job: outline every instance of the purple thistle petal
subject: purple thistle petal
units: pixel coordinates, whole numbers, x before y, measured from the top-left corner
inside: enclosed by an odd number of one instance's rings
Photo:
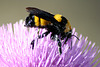
[[[24,25],[25,22],[21,20],[18,22],[16,22],[13,26],[11,23],[6,26],[4,26],[4,25],[0,27],[0,67],[91,67],[95,65],[100,59],[100,58],[93,62],[94,58],[100,53],[100,48],[99,50],[96,46],[95,48],[95,44],[94,42],[91,46],[91,40],[88,44],[87,38],[82,37],[82,33],[79,37],[79,39],[78,41],[76,37],[72,37],[72,49],[69,49],[69,48],[71,44],[71,39],[69,39],[67,43],[63,45],[62,46],[62,53],[60,56],[58,49],[57,42],[50,39],[50,33],[48,36],[41,39],[38,39],[38,43],[37,40],[38,33],[37,35],[38,28],[31,28],[27,29]],[[32,46],[30,44],[33,39],[35,39],[35,43],[33,51],[31,48]],[[78,36],[77,32],[75,32],[75,28],[73,28],[73,34],[77,36]],[[46,31],[45,29],[41,29],[41,30],[39,34],[41,34]],[[99,67],[100,65],[100,61],[97,65],[97,67]]]
[[[100,63],[98,63],[96,67],[100,67]]]

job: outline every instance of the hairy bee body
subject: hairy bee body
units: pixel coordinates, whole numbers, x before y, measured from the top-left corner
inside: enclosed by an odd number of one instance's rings
[[[72,33],[72,29],[70,24],[68,20],[63,16],[59,14],[54,15],[45,11],[41,10],[37,8],[32,7],[28,7],[26,8],[29,13],[30,13],[28,17],[27,16],[25,26],[28,27],[34,27],[43,28],[47,29],[47,31],[41,35],[38,36],[38,38],[42,38],[46,36],[51,32],[52,34],[51,35],[51,39],[56,40],[58,43],[59,51],[61,55],[62,52],[61,47],[62,43],[61,45],[61,40],[65,39],[65,43],[64,41],[65,44],[70,37],[71,39]],[[34,48],[34,41],[35,41],[34,39],[31,43],[31,44]],[[60,35],[60,39],[59,37]]]

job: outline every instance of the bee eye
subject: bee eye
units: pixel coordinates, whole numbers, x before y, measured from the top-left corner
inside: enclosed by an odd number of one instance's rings
[[[26,17],[25,24],[27,24],[29,20],[29,17]]]
[[[32,19],[34,19],[34,16],[32,16]]]
[[[27,23],[30,24],[31,24],[32,20],[31,20]]]
[[[26,17],[26,20],[30,19],[28,18],[30,17]]]

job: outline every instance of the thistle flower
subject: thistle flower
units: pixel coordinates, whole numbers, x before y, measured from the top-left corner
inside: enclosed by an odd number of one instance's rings
[[[87,38],[82,37],[82,35],[79,36],[79,42],[74,36],[72,39],[72,49],[69,49],[70,44],[70,40],[64,45],[62,45],[62,52],[63,52],[60,56],[58,49],[57,42],[50,39],[50,33],[48,36],[38,40],[38,44],[36,40],[35,43],[34,50],[31,49],[31,44],[30,46],[31,41],[37,37],[37,29],[33,28],[30,28],[29,30],[25,27],[24,26],[24,21],[20,20],[22,21],[16,22],[13,26],[13,28],[11,23],[6,26],[4,26],[4,25],[0,27],[0,67],[91,67],[95,65],[98,61],[100,58],[93,62],[94,58],[97,56],[100,51],[96,46],[95,48],[95,44],[94,42],[91,47],[91,41],[88,44]],[[75,33],[75,28],[73,28],[73,34],[77,36],[78,36],[76,32]],[[45,29],[41,30],[40,34],[46,30],[43,30]],[[100,63],[99,64],[98,62],[97,67],[99,67]],[[90,46],[90,50],[89,48]]]

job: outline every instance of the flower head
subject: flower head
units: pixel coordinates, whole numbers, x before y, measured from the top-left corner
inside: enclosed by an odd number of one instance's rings
[[[31,41],[37,37],[37,29],[33,28],[29,28],[29,30],[25,27],[24,26],[24,21],[20,20],[22,21],[16,22],[13,26],[13,28],[11,23],[6,26],[4,26],[4,25],[0,27],[0,66],[3,67],[92,67],[100,58],[94,62],[93,61],[96,56],[97,56],[100,51],[96,46],[95,48],[95,43],[91,44],[91,40],[88,44],[87,38],[82,37],[82,35],[79,36],[79,42],[74,36],[72,39],[72,49],[69,49],[70,41],[70,40],[64,45],[62,45],[62,53],[60,56],[58,49],[57,42],[50,39],[50,33],[48,36],[38,40],[38,43],[36,39],[35,44],[33,51],[31,48],[31,44],[30,46]],[[76,32],[75,33],[75,28],[73,28],[73,34],[77,36],[78,36]],[[40,31],[40,34],[45,31],[44,29]],[[97,65],[98,67],[100,64],[100,63]],[[90,46],[90,50],[89,48]]]

